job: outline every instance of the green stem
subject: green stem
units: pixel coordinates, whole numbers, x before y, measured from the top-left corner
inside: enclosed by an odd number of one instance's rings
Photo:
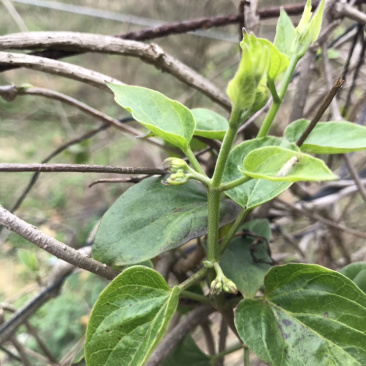
[[[250,352],[248,347],[244,347],[244,366],[250,366]]]
[[[195,171],[205,176],[207,176],[206,175],[202,169],[195,156],[190,148],[188,147],[184,153],[188,159],[191,165]]]
[[[190,287],[197,282],[201,280],[207,275],[210,270],[210,269],[209,269],[205,267],[202,268],[190,277],[179,285],[180,293],[181,293]]]
[[[189,291],[185,290],[183,290],[180,294],[181,297],[188,298],[206,304],[211,304],[211,302],[209,298],[205,296]]]
[[[213,365],[218,359],[219,359],[224,357],[229,354],[237,351],[243,348],[243,344],[241,343],[239,343],[235,345],[230,347],[223,351],[215,355],[211,356],[211,361]]]
[[[258,133],[257,138],[265,137],[267,135],[273,121],[281,104],[289,84],[299,58],[296,53],[290,58],[290,63],[283,77],[280,88],[278,94],[278,99],[277,101],[274,99],[272,104],[260,129]]]
[[[232,238],[235,234],[238,228],[242,222],[249,212],[251,210],[244,208],[243,208],[238,216],[235,221],[230,228],[229,231],[224,238],[224,239],[220,245],[219,249],[220,255],[225,251],[230,242]]]
[[[239,124],[240,115],[240,111],[236,109],[233,109],[230,118],[229,123],[229,127],[225,135],[222,146],[220,150],[215,169],[212,179],[212,188],[219,188],[221,184],[222,178],[228,157],[238,130]]]
[[[220,190],[222,192],[228,190],[229,190],[238,186],[252,179],[253,178],[246,176],[244,176],[228,183],[224,184],[221,185]]]
[[[211,262],[216,262],[219,260],[218,239],[219,218],[220,214],[220,191],[214,190],[209,189],[207,194],[208,198],[208,225],[207,248],[207,260]]]

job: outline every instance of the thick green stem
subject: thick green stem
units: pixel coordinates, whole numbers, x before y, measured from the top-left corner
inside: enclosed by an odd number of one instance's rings
[[[195,156],[190,148],[187,148],[187,149],[184,153],[188,159],[191,165],[195,171],[205,176],[207,176],[206,175],[202,169]]]
[[[295,54],[290,58],[290,63],[283,77],[279,91],[277,100],[276,102],[275,98],[258,133],[257,138],[264,137],[267,135],[273,121],[281,104],[289,84],[297,63],[299,61],[299,57]]]
[[[220,192],[216,190],[212,190],[208,189],[208,225],[207,248],[207,260],[211,262],[216,262],[219,260],[218,239],[219,218],[220,214]]]
[[[181,297],[188,298],[206,304],[211,304],[211,302],[209,298],[205,296],[192,292],[184,290],[180,294]]]
[[[233,109],[230,118],[229,123],[229,127],[225,135],[222,146],[220,150],[215,169],[212,179],[212,188],[219,188],[221,184],[222,178],[228,157],[234,141],[236,136],[239,125],[240,114],[240,110]]]
[[[229,244],[231,240],[235,234],[238,228],[242,222],[249,212],[249,210],[245,208],[244,209],[243,208],[235,221],[230,228],[229,231],[224,238],[219,248],[220,255],[223,253]]]

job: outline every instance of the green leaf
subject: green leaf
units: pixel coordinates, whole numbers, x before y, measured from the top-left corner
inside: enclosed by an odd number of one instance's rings
[[[292,183],[286,182],[277,182],[261,179],[253,179],[245,183],[230,190],[225,192],[226,195],[241,206],[249,209],[254,208],[272,199],[277,196],[285,190],[290,187]],[[253,150],[265,146],[279,146],[296,151],[296,152],[300,150],[295,144],[287,142],[287,140],[275,137],[266,137],[262,138],[256,139],[246,141],[238,145],[230,152],[227,165],[224,172],[223,181],[226,183],[241,178],[243,175],[238,168],[242,166],[244,158]]]
[[[192,239],[207,234],[207,197],[205,188],[198,181],[191,180],[180,186],[166,186],[160,183],[164,177],[152,177],[146,179],[130,188],[112,205],[102,219],[97,232],[92,252],[93,258],[109,265],[120,266],[137,263],[150,259],[166,251],[176,248]],[[220,226],[233,221],[237,216],[239,209],[234,203],[225,199],[221,204]]]
[[[268,48],[270,57],[267,68],[267,76],[270,82],[274,82],[277,76],[281,74],[289,65],[289,60],[287,56],[279,51],[271,42],[265,39],[260,38],[258,40],[263,46]]]
[[[151,269],[139,265],[125,270],[112,281],[99,297],[91,313],[86,334],[85,351],[85,358],[88,366],[141,366],[145,363],[152,351],[157,345],[165,334],[171,318],[177,308],[180,288],[176,287],[171,290],[161,275]]]
[[[196,122],[196,128],[193,135],[200,136],[211,139],[218,139],[222,140],[225,134],[228,127],[228,123],[226,119],[217,113],[207,109],[201,108],[191,109],[192,113]]]
[[[188,366],[211,366],[211,361],[209,357],[200,350],[190,335],[187,335],[179,344],[168,356],[162,363],[161,366]]]
[[[247,113],[251,108],[256,100],[256,90],[266,73],[269,61],[269,50],[252,34],[243,33],[243,40],[240,44],[242,49],[242,55],[238,70],[233,79],[228,84],[227,91],[226,91],[231,101],[233,108],[242,113]]]
[[[129,86],[107,83],[108,87],[115,93],[115,101],[126,110],[131,113],[134,119],[139,122],[147,128],[154,134],[160,137],[186,152],[195,129],[195,123],[194,118],[190,110],[178,102],[170,99],[156,91],[141,87],[133,86]]]
[[[275,146],[259,148],[249,153],[245,158],[243,164],[244,168],[243,173],[249,177],[266,179],[274,181],[289,181],[293,182],[300,181],[316,181],[333,180],[338,179],[329,169],[322,160],[318,159],[306,154]]]
[[[318,154],[338,154],[366,149],[366,127],[349,122],[338,121],[336,122],[318,122],[314,128],[301,146],[301,150],[311,153]],[[288,125],[283,135],[291,142],[296,142],[310,123],[308,120],[300,119]]]
[[[37,259],[34,253],[28,250],[20,249],[18,251],[18,257],[21,262],[30,270],[34,272],[38,272],[39,270],[39,264]]]
[[[263,283],[264,277],[266,273],[271,266],[272,260],[269,253],[269,247],[268,243],[270,238],[271,233],[268,220],[264,219],[256,219],[248,222],[238,229],[238,231],[246,230],[263,238],[262,240],[248,235],[241,237],[237,237],[232,240],[220,259],[220,265],[225,275],[236,284],[237,288],[242,294],[244,298],[250,297],[251,298],[255,296],[258,290]]]
[[[353,281],[362,291],[366,293],[366,262],[356,262],[348,265],[343,268],[340,272],[341,273]]]
[[[311,9],[311,0],[308,0],[304,9],[303,15],[296,29],[296,38],[295,43],[297,43],[298,54],[299,58],[303,56],[310,45],[317,39],[321,29],[322,20],[325,0],[322,0],[318,7],[316,12],[312,19],[311,18],[312,14]]]
[[[345,366],[358,366],[365,365],[366,359],[366,295],[350,280],[341,274],[316,265],[298,264],[288,264],[271,268],[264,279],[266,297],[259,299],[245,299],[239,304],[235,317],[235,323],[239,334],[244,343],[264,361],[272,366],[328,366],[332,365]]]
[[[281,7],[280,16],[277,25],[275,38],[274,43],[278,50],[284,54],[289,57],[293,42],[296,36],[296,32],[291,20],[285,11]]]

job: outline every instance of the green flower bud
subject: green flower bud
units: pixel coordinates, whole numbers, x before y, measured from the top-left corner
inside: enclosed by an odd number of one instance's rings
[[[173,173],[183,173],[188,171],[189,169],[188,165],[184,160],[177,158],[171,157],[173,158],[168,158],[164,160],[163,165],[163,167],[167,169]]]
[[[244,31],[243,40],[240,44],[242,49],[242,56],[238,70],[233,79],[229,83],[227,89],[227,93],[232,103],[233,108],[245,113],[249,110],[256,101],[256,91],[259,84],[266,74],[270,57],[268,47],[252,34],[249,35]]]
[[[182,172],[177,172],[179,173],[174,173],[165,181],[167,182],[161,182],[165,185],[180,185],[184,184],[189,180],[190,176],[189,174],[186,174]]]

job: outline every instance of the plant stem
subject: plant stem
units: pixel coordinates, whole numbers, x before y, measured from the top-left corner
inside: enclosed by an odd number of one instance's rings
[[[249,210],[245,208],[243,208],[238,216],[235,221],[230,228],[219,248],[220,255],[225,251],[232,238],[245,217],[246,217],[249,212]]]
[[[188,159],[191,165],[195,171],[205,176],[207,176],[206,175],[202,169],[195,156],[190,148],[188,147],[184,153]]]
[[[208,189],[208,225],[207,248],[207,260],[211,262],[216,262],[219,260],[218,239],[219,218],[220,214],[220,191]]]
[[[220,150],[215,169],[212,179],[212,188],[219,188],[221,183],[228,156],[230,152],[232,146],[237,133],[240,115],[240,111],[234,108],[230,117],[229,123],[229,127],[225,135],[222,146]]]
[[[230,347],[223,351],[211,357],[211,362],[214,363],[219,359],[227,355],[228,354],[235,352],[243,348],[243,344],[241,343],[239,343],[235,345]]]
[[[237,179],[231,182],[224,184],[221,185],[220,190],[221,192],[229,190],[238,186],[252,179],[252,178],[247,176],[243,176],[243,177]]]
[[[188,298],[206,304],[211,304],[211,302],[209,298],[203,295],[192,292],[191,291],[183,290],[180,294],[181,297]]]
[[[250,352],[248,347],[244,347],[244,366],[250,366],[250,360],[249,355],[250,357]]]
[[[210,269],[209,269],[205,267],[202,268],[178,286],[180,289],[180,293],[181,293],[187,289],[195,283],[199,281],[205,277],[209,271]]]
[[[296,53],[290,58],[290,63],[283,77],[280,88],[278,94],[278,99],[274,98],[273,102],[260,129],[258,133],[257,138],[265,137],[267,135],[273,121],[282,102],[284,96],[286,92],[288,86],[291,80],[292,75],[294,71],[299,58]]]

